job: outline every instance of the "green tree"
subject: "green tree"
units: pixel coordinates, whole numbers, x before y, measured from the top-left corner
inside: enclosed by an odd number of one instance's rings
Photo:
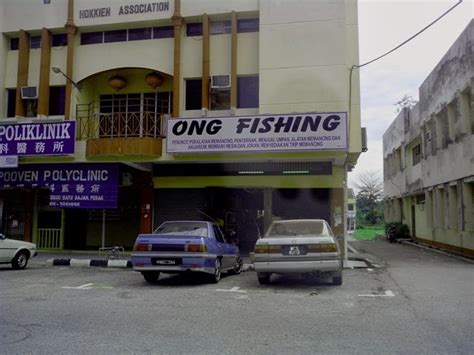
[[[402,110],[406,108],[411,109],[417,104],[417,100],[415,100],[412,96],[405,94],[402,99],[394,104],[397,108],[396,112],[398,113],[402,111]]]
[[[368,171],[358,175],[358,182],[354,185],[358,191],[356,196],[357,212],[361,214],[360,220],[369,225],[374,225],[381,224],[383,220],[383,187],[380,176],[374,171]]]

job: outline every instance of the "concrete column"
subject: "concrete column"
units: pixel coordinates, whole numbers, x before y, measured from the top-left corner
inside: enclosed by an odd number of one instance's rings
[[[77,28],[74,23],[74,0],[68,0],[68,18],[65,26],[67,34],[67,62],[66,75],[73,80],[74,47],[74,38]],[[66,80],[65,101],[65,119],[69,119],[71,115],[72,92],[73,88],[72,82],[70,80]]]
[[[21,97],[21,87],[28,85],[29,56],[30,50],[30,37],[28,33],[20,29],[19,42],[18,64],[17,77],[16,102],[15,109],[15,116],[26,116],[26,104]]]
[[[202,95],[201,99],[202,103],[202,109],[209,109],[209,84],[210,62],[210,25],[209,16],[205,13],[202,18],[203,33],[202,50]]]
[[[469,231],[474,232],[474,214],[473,207],[474,209],[473,203],[474,203],[473,199],[473,195],[474,183],[463,183],[462,195],[462,199],[464,214],[463,212],[464,218],[464,231]]]
[[[152,222],[153,200],[153,190],[152,173],[146,172],[139,172],[138,184],[140,187],[140,223],[139,232],[144,234],[152,232]]]
[[[38,108],[37,112],[39,115],[49,116],[49,95],[50,73],[51,51],[51,34],[47,28],[43,28],[41,35],[41,57],[40,68],[39,87],[38,104]]]
[[[180,13],[181,7],[181,0],[175,0],[175,6],[174,13],[172,17],[173,24],[174,28],[174,59],[173,82],[173,100],[172,117],[178,117],[180,113],[180,90],[181,76],[180,72],[181,60],[181,30],[184,20]]]
[[[344,250],[344,224],[345,224],[343,211],[344,207],[344,188],[334,188],[330,190],[330,202],[331,220],[330,222],[332,230],[335,236],[338,237],[339,245],[345,257]]]
[[[237,78],[237,16],[235,11],[232,11],[231,20],[231,86],[230,105],[231,111],[235,112],[237,105],[237,87],[238,83]]]
[[[264,192],[264,229],[263,233],[264,235],[267,231],[272,221],[273,216],[272,203],[272,196],[273,192],[272,188],[265,188],[263,192]]]
[[[28,242],[32,242],[32,234],[33,218],[33,214],[34,190],[29,189],[25,191],[25,213],[24,236],[24,240]]]

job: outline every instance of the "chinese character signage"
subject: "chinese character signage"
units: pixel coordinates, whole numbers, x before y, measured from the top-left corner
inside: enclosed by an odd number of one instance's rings
[[[167,120],[167,152],[172,154],[179,153],[264,152],[273,152],[335,150],[344,150],[348,148],[347,137],[347,113],[306,113],[305,114],[248,116],[170,119]]]
[[[49,187],[51,191],[50,200],[50,206],[62,208],[117,208],[118,201],[118,165],[114,164],[46,164],[42,165],[25,165],[15,169],[8,169],[0,170],[0,188],[7,187]]]
[[[69,119],[68,121],[47,123],[28,123],[0,124],[0,156],[25,155],[57,155],[74,154],[75,140],[75,121]]]

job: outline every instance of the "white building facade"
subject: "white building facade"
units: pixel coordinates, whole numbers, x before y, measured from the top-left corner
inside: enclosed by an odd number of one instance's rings
[[[384,176],[385,218],[387,222],[402,222],[408,224],[412,236],[419,242],[455,252],[470,257],[474,256],[474,110],[474,20],[467,27],[426,79],[419,89],[419,102],[414,108],[402,110],[383,136],[384,150]]]
[[[202,218],[205,214],[223,222],[224,228],[240,228],[242,248],[248,250],[273,218],[326,218],[342,239],[345,232],[345,195],[348,169],[355,165],[361,150],[359,79],[356,71],[349,91],[349,71],[358,61],[357,2],[352,0],[317,1],[245,0],[168,0],[154,1],[132,0],[57,0],[51,1],[5,0],[0,3],[0,115],[6,131],[17,132],[22,124],[32,124],[31,132],[52,122],[73,122],[76,136],[69,152],[62,152],[59,141],[49,155],[40,141],[27,151],[25,142],[8,141],[8,153],[18,156],[19,165],[0,177],[0,198],[3,202],[3,229],[7,234],[54,248],[95,248],[101,244],[102,217],[105,210],[107,244],[119,244],[130,248],[138,232],[149,232],[165,219]],[[99,168],[119,182],[109,184],[111,203],[105,203],[107,196],[81,196],[90,186],[71,181],[67,177],[94,176]],[[43,164],[50,164],[61,180],[18,181],[19,177],[44,176]],[[63,190],[52,199],[48,190],[52,185]],[[43,241],[48,232],[54,234],[53,243]],[[66,199],[64,190],[75,189]]]

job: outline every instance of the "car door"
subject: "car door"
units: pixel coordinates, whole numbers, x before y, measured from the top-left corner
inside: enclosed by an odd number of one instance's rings
[[[17,248],[9,239],[0,239],[0,262],[10,262],[13,257],[15,252]]]
[[[219,252],[222,257],[222,267],[223,269],[227,269],[231,267],[232,263],[231,256],[229,255],[229,251],[227,245],[227,244],[222,233],[220,229],[217,225],[213,225],[213,229],[217,243]]]

